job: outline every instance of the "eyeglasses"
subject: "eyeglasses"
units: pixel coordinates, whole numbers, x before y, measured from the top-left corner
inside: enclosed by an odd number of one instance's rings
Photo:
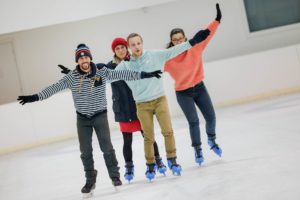
[[[170,41],[174,42],[180,42],[185,40],[185,37],[180,37],[182,38],[175,38]]]

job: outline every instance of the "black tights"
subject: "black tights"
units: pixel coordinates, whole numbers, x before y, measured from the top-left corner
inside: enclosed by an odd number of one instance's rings
[[[129,132],[122,132],[124,144],[123,147],[123,155],[126,163],[127,162],[132,162],[132,142],[133,134]],[[154,145],[153,143],[155,157],[159,157],[160,156],[158,148],[156,141],[155,140]],[[144,137],[143,131],[141,131],[142,136]]]

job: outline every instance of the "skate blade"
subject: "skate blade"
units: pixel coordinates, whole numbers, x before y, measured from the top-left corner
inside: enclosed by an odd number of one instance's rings
[[[216,151],[213,152],[217,155],[217,156],[222,157],[222,152]]]
[[[126,180],[129,185],[132,181],[132,178],[131,180]]]
[[[176,176],[181,176],[181,174],[182,170],[178,171],[173,171],[173,175]]]
[[[154,180],[155,176],[151,177],[145,177],[147,178],[149,183],[150,183]]]
[[[166,172],[158,172],[164,176],[166,176]]]
[[[173,172],[173,175],[176,176],[181,176],[181,175],[180,171],[179,173],[177,172]]]
[[[154,179],[148,179],[148,183],[152,183],[153,181],[152,180]]]
[[[125,178],[129,184],[133,179],[133,177],[129,178],[126,178],[125,176]]]
[[[115,193],[116,192],[120,192],[120,190],[119,186],[114,186]]]
[[[200,161],[196,161],[196,162],[199,166],[203,166],[202,165],[204,161],[204,160]]]
[[[165,177],[166,175],[166,171],[167,171],[165,167],[164,169],[162,169],[158,170],[159,173],[164,175]]]
[[[82,196],[83,199],[86,199],[94,197],[93,196],[93,192],[89,192],[91,193],[84,193]]]
[[[148,182],[152,182],[152,179],[153,181],[155,177],[146,177],[148,180]]]
[[[159,173],[165,176],[166,176],[166,170],[162,171],[159,171]]]

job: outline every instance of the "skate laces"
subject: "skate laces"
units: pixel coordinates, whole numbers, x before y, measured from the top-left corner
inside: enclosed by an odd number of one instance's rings
[[[168,164],[171,169],[173,168],[171,167],[177,167],[181,165],[177,164],[176,159],[172,158],[170,159],[168,159]]]
[[[126,165],[125,167],[126,169],[126,173],[129,174],[133,174],[134,168],[134,166],[132,165]]]
[[[195,153],[197,158],[203,157],[201,150],[196,150]]]
[[[155,164],[147,164],[147,169],[146,173],[155,173]]]
[[[147,169],[145,173],[147,179],[150,181],[155,178],[156,172],[155,168],[156,164],[154,163],[152,164],[147,164]]]
[[[181,167],[178,163],[177,165],[176,158],[171,158],[169,159],[168,160],[168,166],[172,172],[173,174],[174,175],[179,176],[181,175],[181,171],[182,171]]]
[[[112,179],[111,177],[112,181],[120,181],[120,178],[116,177],[112,177]]]
[[[162,159],[156,159],[156,164],[158,168],[165,167],[164,162],[163,164]]]
[[[125,174],[132,175],[133,174],[133,170],[131,169],[126,169],[126,170]]]
[[[94,183],[91,181],[87,181],[85,185],[84,184],[84,188],[91,188],[92,187]]]
[[[198,147],[194,147],[195,152],[195,156],[198,158],[203,157],[202,152],[202,148],[197,146]]]
[[[84,186],[81,191],[84,193],[88,192],[95,187],[95,184],[96,182],[92,180],[87,180],[85,185]]]
[[[213,140],[209,140],[209,144],[211,148],[209,149],[219,148],[218,144]]]

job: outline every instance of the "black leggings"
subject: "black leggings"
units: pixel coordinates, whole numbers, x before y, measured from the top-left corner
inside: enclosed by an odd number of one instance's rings
[[[122,132],[124,144],[123,147],[123,155],[126,163],[127,162],[132,162],[132,142],[133,134],[129,132]],[[153,143],[155,157],[159,157],[160,156],[158,148],[156,141],[155,140],[154,145]],[[142,136],[144,137],[143,131],[141,131]]]

